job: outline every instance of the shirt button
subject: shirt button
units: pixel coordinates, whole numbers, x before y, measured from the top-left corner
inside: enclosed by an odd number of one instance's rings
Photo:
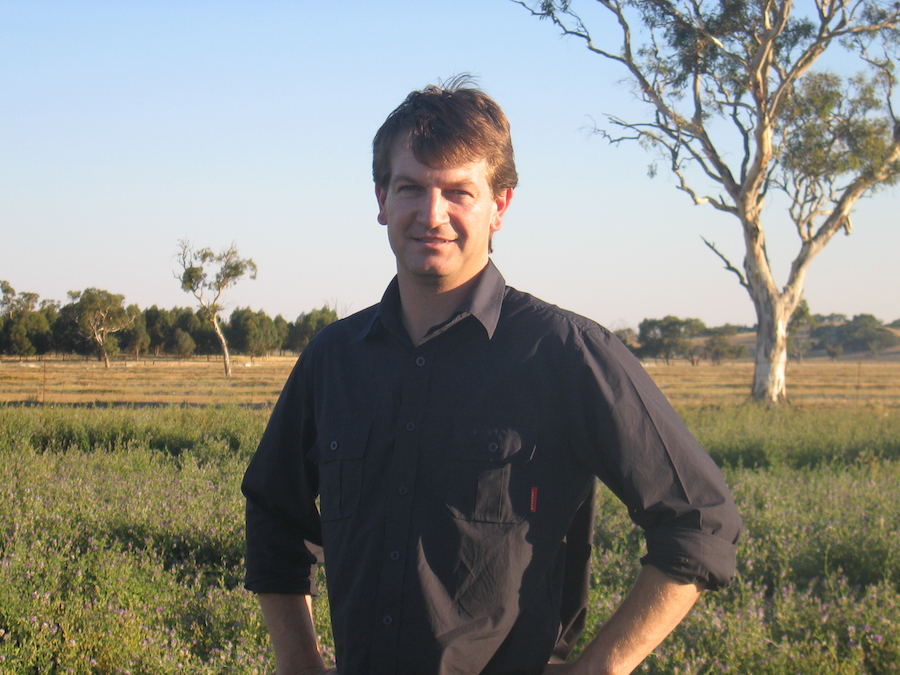
[[[390,557],[392,561],[396,561],[400,559],[400,554],[398,551],[394,551],[390,553]]]
[[[413,422],[408,422],[406,425],[406,429],[409,431],[413,431],[415,428],[415,423]]]
[[[417,366],[422,366],[425,364],[425,358],[422,356],[418,356],[415,362]]]
[[[336,441],[332,441],[330,444],[331,451],[332,450],[336,450],[338,447],[338,442]]]
[[[392,624],[392,617],[389,615],[385,615],[383,618],[383,624],[387,626]]]
[[[494,442],[491,442],[488,446],[488,450],[492,453],[496,452],[499,448],[498,444]]]
[[[401,495],[406,495],[408,491],[407,487],[403,486],[402,486],[398,488],[398,493]]]

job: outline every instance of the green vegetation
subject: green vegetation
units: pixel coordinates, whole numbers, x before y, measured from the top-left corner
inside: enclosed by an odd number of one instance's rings
[[[69,301],[65,306],[54,300],[40,300],[36,293],[18,292],[7,282],[0,280],[0,355],[24,358],[36,356],[67,355],[97,356],[109,364],[110,357],[123,353],[135,359],[151,354],[155,356],[170,355],[183,359],[193,355],[223,355],[231,344],[236,353],[259,358],[288,350],[298,354],[322,327],[338,319],[337,311],[328,305],[300,314],[292,324],[279,315],[272,319],[263,311],[237,307],[226,321],[218,315],[221,310],[218,300],[198,300],[202,305],[196,310],[185,308],[160,309],[155,305],[143,310],[134,305],[124,306],[124,296],[93,288],[69,292]],[[219,293],[225,291],[224,280],[208,280],[200,267],[188,266],[183,283],[197,284],[197,294],[206,289]],[[247,265],[243,273],[251,270],[252,261],[239,259],[228,262],[221,256],[237,254],[233,247],[210,259],[215,263],[232,265],[228,269],[233,276],[240,271],[235,265]],[[202,257],[213,254],[204,248],[196,253]],[[237,278],[232,276],[227,281],[232,285]]]
[[[683,419],[698,439],[720,466],[730,467],[807,469],[821,466],[844,467],[873,460],[900,461],[900,409],[877,406],[865,407],[848,406],[821,408],[790,407],[768,410],[754,404],[729,408],[709,406],[679,410]]]
[[[861,314],[853,317],[851,321],[831,322],[824,325],[815,327],[810,333],[810,337],[818,340],[818,347],[827,351],[830,355],[835,354],[839,356],[844,353],[853,352],[869,352],[876,357],[880,352],[900,344],[900,338],[873,315],[867,314]]]
[[[4,673],[271,673],[268,642],[254,598],[242,589],[243,503],[237,486],[268,417],[268,409],[173,407],[152,408],[0,408],[0,574],[0,670]],[[720,593],[707,594],[686,621],[639,670],[646,673],[863,674],[894,673],[900,660],[900,461],[900,409],[879,406],[767,409],[754,406],[683,408],[687,424],[724,467],[745,521],[737,581]],[[602,491],[588,626],[600,624],[626,591],[636,571],[643,540],[613,496]],[[326,600],[317,600],[317,623],[327,657],[331,654]]]

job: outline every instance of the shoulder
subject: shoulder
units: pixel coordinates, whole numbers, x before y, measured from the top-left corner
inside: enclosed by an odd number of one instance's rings
[[[542,331],[546,334],[559,336],[568,341],[573,340],[581,342],[586,339],[595,340],[617,339],[608,329],[591,319],[540,299],[511,287],[507,285],[500,320],[508,323],[509,327],[517,330],[530,329]]]
[[[380,306],[376,304],[349,316],[338,320],[322,328],[303,350],[303,355],[308,358],[313,356],[317,353],[343,347],[359,339],[370,328]]]
[[[643,367],[631,351],[608,329],[592,319],[554,305],[529,294],[507,287],[499,326],[512,343],[536,353],[540,353],[559,365],[565,365],[578,369],[586,365],[593,369],[598,366],[605,372],[627,371],[637,376],[642,376]]]

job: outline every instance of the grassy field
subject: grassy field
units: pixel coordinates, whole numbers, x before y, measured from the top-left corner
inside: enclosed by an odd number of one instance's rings
[[[200,357],[186,360],[163,359],[121,360],[107,370],[96,360],[0,360],[0,402],[60,403],[211,404],[256,405],[274,403],[296,359],[292,356],[274,356],[266,359],[234,358],[234,377],[224,378],[221,360]],[[806,360],[803,364],[789,363],[787,375],[789,400],[795,404],[877,404],[900,407],[900,361],[866,359],[856,361]],[[715,366],[705,363],[694,366],[683,360],[666,365],[662,361],[645,363],[647,370],[674,404],[683,406],[737,404],[746,401],[752,378],[752,363],[736,362]]]
[[[48,405],[0,405],[0,674],[266,673],[275,671],[255,598],[241,589],[244,518],[238,484],[293,360],[285,356],[237,366],[232,380],[223,378],[219,361],[117,363],[110,371],[85,361],[47,362],[25,362],[0,362],[0,395],[4,400]],[[882,675],[900,671],[900,389],[898,363],[809,362],[792,368],[788,379],[795,405],[770,410],[745,403],[749,365],[648,365],[648,369],[725,472],[745,522],[736,581],[722,592],[706,595],[687,619],[638,671],[653,674]],[[600,493],[588,626],[599,626],[628,589],[642,551],[642,538],[608,490]],[[317,625],[326,659],[332,652],[325,597],[318,598]],[[134,404],[73,407],[68,403]]]

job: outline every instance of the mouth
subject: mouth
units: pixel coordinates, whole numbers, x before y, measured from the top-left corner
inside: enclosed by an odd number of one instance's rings
[[[452,243],[453,240],[437,237],[413,237],[412,240],[418,243],[428,245],[443,245]]]

